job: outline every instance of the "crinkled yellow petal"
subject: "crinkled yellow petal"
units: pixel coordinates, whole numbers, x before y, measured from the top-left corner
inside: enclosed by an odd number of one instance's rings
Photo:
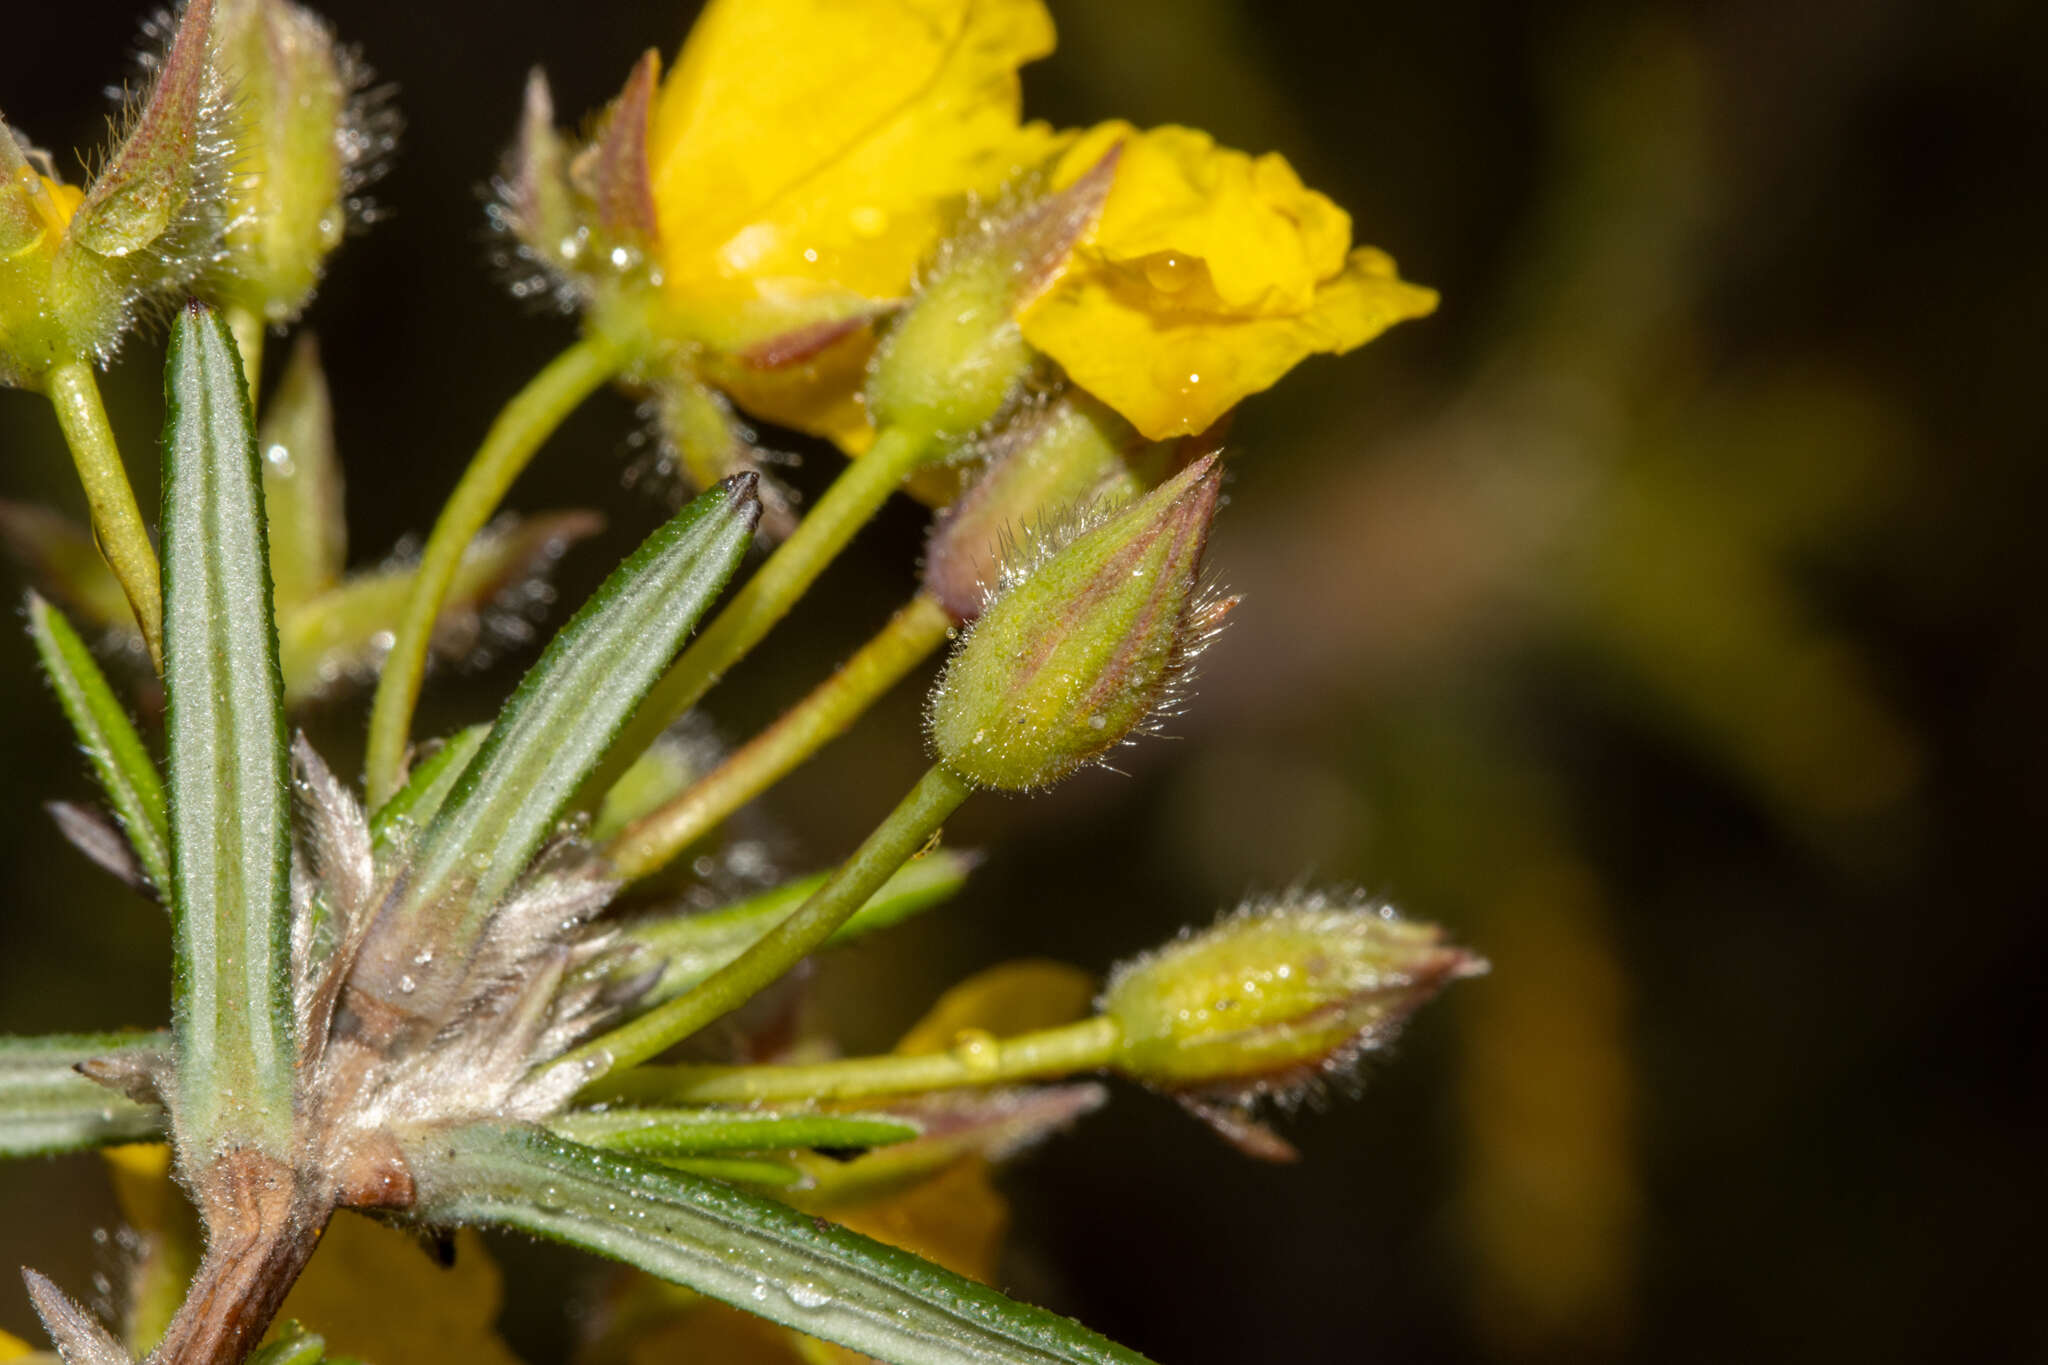
[[[655,110],[649,155],[667,288],[683,298],[716,280],[783,281],[782,289],[799,295],[809,288],[884,298],[900,296],[941,229],[950,203],[966,190],[992,192],[1046,145],[1044,132],[1020,133],[1019,65],[1052,51],[1054,28],[1041,0],[881,0],[860,5],[818,0],[712,0],[687,42]]]
[[[1398,322],[1428,315],[1437,304],[1436,292],[1400,280],[1387,254],[1369,247],[1352,251],[1341,273],[1318,288],[1308,309],[1295,316],[1235,317],[1210,313],[1159,310],[1157,292],[1118,267],[1074,268],[1022,319],[1026,339],[1059,362],[1075,382],[1121,414],[1151,440],[1204,431],[1244,397],[1269,387],[1307,355],[1350,351]]]
[[[872,337],[865,332],[843,339],[803,362],[773,369],[761,368],[730,355],[710,354],[703,358],[703,379],[721,389],[750,416],[834,441],[850,455],[863,453],[875,438],[861,396],[867,360],[872,350]]]
[[[1292,315],[1308,309],[1319,286],[1343,270],[1351,238],[1351,218],[1326,197],[1306,187],[1283,157],[1270,153],[1256,157],[1217,145],[1209,133],[1171,125],[1142,132],[1117,121],[1087,131],[1066,148],[1054,173],[1055,188],[1071,184],[1119,142],[1122,148],[1114,183],[1095,227],[1076,255],[1080,264],[1129,266],[1161,296],[1161,305],[1196,311],[1257,315]]]

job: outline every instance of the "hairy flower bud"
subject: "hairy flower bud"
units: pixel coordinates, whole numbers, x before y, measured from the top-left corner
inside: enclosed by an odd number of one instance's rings
[[[987,465],[975,483],[936,520],[927,547],[923,574],[925,587],[959,623],[978,617],[997,582],[1004,550],[1049,516],[1069,507],[1107,507],[1126,502],[1158,478],[1156,471],[1171,454],[1169,445],[1147,443],[1116,415],[1084,395],[1072,391],[1016,420],[985,446]]]
[[[212,54],[237,96],[234,119],[237,162],[231,186],[233,212],[219,277],[222,295],[274,323],[295,317],[314,291],[328,256],[339,244],[349,223],[351,194],[369,178],[387,134],[357,96],[364,77],[324,20],[291,0],[218,0]]]
[[[1036,352],[1024,339],[1016,315],[1039,294],[1098,215],[1112,179],[1117,155],[1113,149],[1095,168],[1062,192],[1035,197],[1013,214],[975,220],[942,247],[921,280],[918,291],[877,352],[866,392],[869,410],[876,424],[905,426],[962,439],[997,418],[1020,393],[1036,362]]]
[[[1118,1069],[1163,1089],[1292,1100],[1323,1075],[1390,1041],[1408,1017],[1448,982],[1484,972],[1486,964],[1471,952],[1448,944],[1438,926],[1398,918],[1390,909],[1353,898],[1297,894],[1244,907],[1203,932],[1191,934],[1115,970],[1099,1006],[1122,1030]]]
[[[144,305],[188,287],[217,257],[225,221],[223,186],[233,152],[225,133],[229,106],[221,80],[207,57],[213,6],[210,0],[189,0],[163,52],[146,60],[152,82],[129,106],[121,131],[97,163],[101,168],[82,192],[59,182],[49,161],[0,124],[0,385],[39,387],[53,366],[110,358]]]
[[[930,733],[940,763],[976,786],[1017,791],[1050,785],[1119,743],[1147,721],[1234,601],[1203,602],[1197,590],[1201,559],[1217,503],[1220,467],[1212,455],[1011,575],[950,660],[930,703]]]

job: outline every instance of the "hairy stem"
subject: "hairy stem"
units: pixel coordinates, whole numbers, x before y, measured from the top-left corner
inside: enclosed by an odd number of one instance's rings
[[[162,603],[159,564],[112,431],[92,367],[82,360],[56,365],[47,375],[47,390],[86,494],[96,540],[130,604],[154,665],[162,670]]]
[[[603,1097],[644,1103],[743,1104],[792,1099],[824,1101],[1015,1083],[1101,1069],[1111,1062],[1122,1036],[1115,1020],[1099,1016],[1061,1027],[1031,1032],[1006,1039],[980,1039],[946,1052],[852,1058],[810,1065],[640,1067],[605,1082],[599,1089]]]
[[[648,1059],[744,1003],[829,939],[897,870],[925,846],[972,789],[944,768],[935,765],[819,890],[739,956],[686,993],[567,1054],[562,1063],[588,1066],[590,1080]]]
[[[883,430],[872,449],[849,464],[776,551],[656,683],[581,794],[579,804],[593,809],[608,788],[665,730],[692,707],[781,620],[816,579],[926,456],[930,438],[923,432],[894,428]]]
[[[650,875],[838,736],[948,637],[952,619],[933,597],[919,593],[837,671],[767,729],[671,801],[629,825],[604,849],[618,875],[629,881]]]
[[[369,805],[378,807],[402,785],[413,714],[419,695],[433,629],[465,550],[497,510],[507,491],[542,443],[582,401],[616,374],[622,358],[610,345],[597,338],[587,338],[570,347],[539,372],[501,411],[444,507],[429,536],[378,685],[371,716],[366,764]]]
[[[243,1148],[219,1157],[195,1182],[208,1230],[207,1249],[189,1291],[149,1359],[149,1365],[237,1365],[258,1344],[319,1241],[332,1207],[312,1194],[283,1162]]]

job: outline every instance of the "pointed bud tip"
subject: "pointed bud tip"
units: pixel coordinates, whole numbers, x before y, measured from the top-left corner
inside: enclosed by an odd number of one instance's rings
[[[1162,702],[1173,695],[1202,639],[1190,631],[1208,529],[1216,507],[1216,465],[1212,458],[1198,463],[1039,557],[1013,578],[975,624],[947,664],[930,707],[930,736],[941,762],[963,780],[987,788],[1022,792],[1050,785],[1104,754],[1146,725]]]
[[[1451,982],[1485,973],[1488,965],[1477,954],[1447,941],[1441,928],[1405,919],[1359,898],[1296,893],[1274,901],[1254,904],[1117,970],[1103,996],[1102,1007],[1123,1029],[1121,1067],[1136,1078],[1170,1091],[1193,1090],[1240,1104],[1266,1095],[1288,1102],[1313,1089],[1320,1078],[1391,1040],[1414,1011]]]

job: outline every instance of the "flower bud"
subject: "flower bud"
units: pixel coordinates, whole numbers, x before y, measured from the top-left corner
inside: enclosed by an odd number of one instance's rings
[[[1110,187],[1117,155],[1113,149],[1095,168],[1060,193],[1037,196],[1012,215],[979,219],[942,246],[913,298],[877,351],[867,391],[868,409],[878,426],[904,425],[945,437],[964,438],[998,417],[1020,392],[1037,362],[1037,354],[1024,339],[1016,315],[1046,287],[1075,244],[1095,221]]]
[[[1448,982],[1486,971],[1484,960],[1447,942],[1437,926],[1400,919],[1391,910],[1354,898],[1298,894],[1241,908],[1204,932],[1191,934],[1115,970],[1099,1005],[1122,1030],[1118,1069],[1163,1089],[1291,1100],[1325,1074],[1390,1041],[1409,1015]]]
[[[930,703],[930,734],[941,764],[976,786],[1017,791],[1050,785],[1124,740],[1148,720],[1235,601],[1204,602],[1197,591],[1200,562],[1217,502],[1220,469],[1212,455],[1011,575],[950,660]]]
[[[132,105],[121,132],[97,164],[102,167],[82,193],[58,182],[45,157],[31,151],[0,125],[0,385],[36,387],[56,364],[111,358],[144,301],[187,287],[216,257],[225,221],[223,186],[233,151],[224,133],[229,107],[220,79],[207,58],[212,6],[209,0],[190,0],[165,51],[148,62],[154,76],[146,93]]]
[[[217,0],[213,56],[236,95],[234,141],[238,159],[231,187],[233,213],[219,276],[223,296],[275,324],[292,320],[312,295],[329,254],[339,245],[349,222],[352,195],[370,176],[389,136],[383,117],[356,98],[364,77],[324,20],[290,0]]]
[[[959,623],[978,618],[998,579],[1003,550],[1048,516],[1068,507],[1108,507],[1128,501],[1152,481],[1142,475],[1168,458],[1169,446],[1148,444],[1110,410],[1078,393],[1068,393],[1016,420],[983,447],[987,465],[976,482],[935,521],[927,547],[923,572],[925,587]]]

